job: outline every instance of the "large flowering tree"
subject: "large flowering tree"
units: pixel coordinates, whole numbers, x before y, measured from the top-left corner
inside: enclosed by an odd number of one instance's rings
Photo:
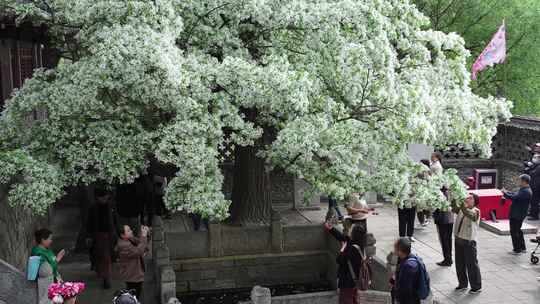
[[[407,157],[407,144],[419,142],[439,146],[453,143],[474,144],[487,156],[497,123],[509,117],[509,103],[503,99],[479,97],[471,93],[465,62],[469,55],[460,36],[429,30],[429,21],[406,0],[170,0],[138,1],[62,0],[14,1],[2,0],[3,6],[22,19],[45,23],[63,58],[54,70],[38,70],[8,102],[0,121],[0,181],[12,183],[10,198],[12,203],[43,211],[60,196],[65,186],[103,181],[113,184],[131,182],[148,167],[150,156],[179,169],[167,188],[166,201],[170,207],[197,212],[214,219],[225,219],[231,213],[232,222],[264,222],[270,215],[269,171],[277,167],[306,180],[318,190],[340,198],[352,191],[373,191],[391,195],[398,204],[406,202],[413,186],[417,196],[437,207],[445,207],[446,201],[439,199],[439,185],[456,179],[451,171],[443,181],[414,182],[420,168]],[[223,178],[219,165],[219,148],[223,143],[225,130],[235,145],[235,170],[232,204],[221,193]],[[44,118],[29,123],[28,116],[35,111],[46,112]]]

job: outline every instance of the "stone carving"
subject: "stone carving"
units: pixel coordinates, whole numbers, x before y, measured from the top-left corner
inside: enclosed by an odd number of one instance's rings
[[[271,304],[271,293],[269,288],[265,288],[260,286],[254,286],[251,292],[251,300],[252,304]]]

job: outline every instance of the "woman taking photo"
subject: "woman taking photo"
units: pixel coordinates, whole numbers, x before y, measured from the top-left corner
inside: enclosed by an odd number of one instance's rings
[[[326,230],[337,240],[342,244],[341,249],[336,259],[338,266],[337,276],[338,278],[339,300],[339,304],[358,304],[357,293],[358,292],[356,278],[362,280],[360,268],[365,255],[365,246],[366,232],[364,226],[356,224],[351,227],[349,235],[345,235],[332,226],[328,223],[324,223]]]
[[[40,229],[35,232],[35,240],[37,245],[32,248],[31,256],[38,256],[41,258],[39,267],[37,283],[39,304],[52,303],[48,298],[48,289],[51,284],[62,281],[58,269],[58,264],[63,258],[66,251],[62,249],[56,256],[50,248],[52,244],[52,232],[47,229]]]

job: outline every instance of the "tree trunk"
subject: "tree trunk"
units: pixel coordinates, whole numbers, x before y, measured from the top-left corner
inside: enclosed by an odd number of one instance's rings
[[[264,160],[256,156],[257,148],[250,146],[248,147],[237,147],[235,152],[234,181],[232,193],[231,216],[232,223],[241,225],[252,224],[268,224],[270,221],[272,208],[271,199],[271,192],[270,173],[266,172]]]
[[[235,150],[234,169],[234,179],[232,193],[232,203],[230,209],[232,224],[241,225],[260,225],[269,224],[271,220],[272,210],[270,172],[265,169],[265,160],[256,156],[257,152],[269,141],[269,131],[265,130],[262,138],[257,141],[254,146],[246,146],[248,147],[237,146]],[[249,110],[244,112],[249,120],[254,121],[256,116],[256,110]]]
[[[22,207],[12,207],[8,205],[7,197],[8,187],[5,185],[0,185],[0,259],[1,259],[22,271],[26,268],[27,259],[30,253],[30,249],[35,245],[34,236],[35,230],[39,227],[46,227],[47,221],[45,217],[39,217],[34,215],[28,210]]]

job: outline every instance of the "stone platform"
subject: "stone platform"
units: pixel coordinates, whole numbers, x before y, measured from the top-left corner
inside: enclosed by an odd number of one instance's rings
[[[509,220],[503,220],[497,220],[497,222],[489,221],[491,220],[485,221],[481,221],[479,226],[486,230],[502,236],[509,236],[510,234]],[[527,223],[523,223],[521,231],[525,234],[537,234],[538,227]]]

